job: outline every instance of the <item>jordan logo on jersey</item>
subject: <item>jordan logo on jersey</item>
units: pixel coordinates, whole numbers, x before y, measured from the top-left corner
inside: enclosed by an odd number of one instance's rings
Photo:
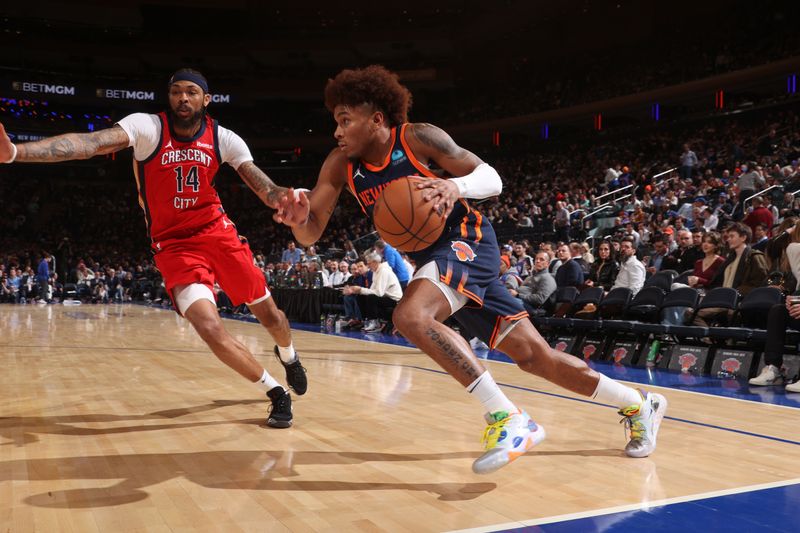
[[[359,166],[356,170],[353,176],[353,179],[359,178],[359,177],[363,178],[365,177],[361,170],[360,164]]]

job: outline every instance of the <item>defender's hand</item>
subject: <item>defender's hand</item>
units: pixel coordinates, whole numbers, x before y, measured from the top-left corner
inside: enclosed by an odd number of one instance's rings
[[[0,123],[0,163],[4,163],[11,162],[12,157],[16,155],[16,151],[14,146],[12,144],[10,139],[6,133],[2,123]]]
[[[426,201],[432,202],[432,209],[440,213],[447,217],[450,213],[459,197],[459,190],[456,184],[447,179],[429,179],[416,185],[418,189],[429,189],[423,194]]]

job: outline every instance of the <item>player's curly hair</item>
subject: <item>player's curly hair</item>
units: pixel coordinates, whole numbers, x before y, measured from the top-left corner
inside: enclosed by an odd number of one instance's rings
[[[381,65],[372,65],[365,68],[352,70],[348,69],[342,71],[333,79],[328,80],[325,90],[325,105],[332,113],[337,105],[344,105],[355,106],[363,104],[370,104],[384,113],[391,128],[407,122],[407,116],[412,104],[412,96],[409,90],[399,82],[399,76],[391,72]]]

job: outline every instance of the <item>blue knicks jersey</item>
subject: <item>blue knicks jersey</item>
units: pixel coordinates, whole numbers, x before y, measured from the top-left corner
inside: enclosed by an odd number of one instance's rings
[[[391,129],[392,148],[386,158],[380,166],[374,166],[362,161],[348,161],[348,177],[349,185],[363,212],[372,218],[374,205],[384,188],[393,181],[399,178],[416,175],[442,179],[418,160],[410,150],[405,138],[407,124],[403,124]],[[446,222],[446,228],[439,240],[428,248],[417,252],[412,252],[408,255],[418,262],[427,256],[429,251],[437,246],[440,241],[448,241],[455,237],[477,242],[482,239],[483,233],[481,229],[483,218],[479,212],[471,208],[466,201],[462,199],[456,203]],[[458,235],[453,235],[456,228]]]

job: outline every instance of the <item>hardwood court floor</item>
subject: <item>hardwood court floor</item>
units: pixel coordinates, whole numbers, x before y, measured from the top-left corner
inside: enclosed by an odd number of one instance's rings
[[[659,434],[659,449],[651,458],[635,460],[623,456],[624,436],[614,409],[588,402],[506,364],[488,362],[497,381],[548,430],[548,438],[538,449],[491,476],[472,475],[469,465],[480,454],[481,409],[461,388],[418,350],[299,331],[294,337],[309,373],[309,394],[294,398],[295,426],[283,431],[263,427],[267,403],[256,388],[219,363],[182,318],[171,312],[137,306],[5,306],[0,306],[0,361],[3,371],[0,408],[0,531],[440,531],[514,522],[800,478],[800,447],[796,444],[799,410],[666,389],[671,408]],[[251,349],[273,374],[284,377],[265,330],[256,324],[226,321],[228,329]]]

